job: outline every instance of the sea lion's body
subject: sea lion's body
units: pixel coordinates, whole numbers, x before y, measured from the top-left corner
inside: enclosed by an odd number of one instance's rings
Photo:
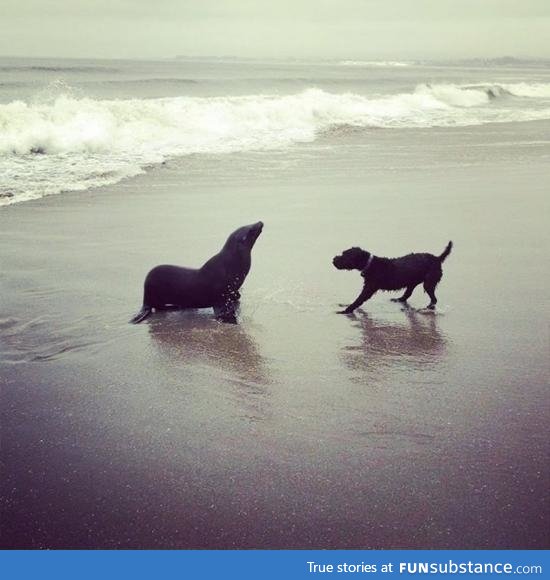
[[[251,263],[251,252],[255,242],[262,230],[263,222],[242,227],[231,234],[220,252],[211,258],[200,269],[195,269],[170,265],[161,265],[154,268],[147,274],[144,284],[144,296],[142,310],[130,321],[134,323],[142,322],[154,309],[178,308],[176,309],[214,308],[216,315],[223,319],[232,320],[240,297],[239,291],[250,269]]]

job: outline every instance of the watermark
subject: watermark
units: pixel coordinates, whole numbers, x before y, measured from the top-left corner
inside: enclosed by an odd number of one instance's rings
[[[357,562],[320,563],[312,560],[307,562],[308,572],[312,574],[361,574],[376,573],[418,575],[432,574],[445,575],[485,575],[489,574],[500,575],[541,575],[543,570],[541,565],[517,565],[507,562],[457,562],[450,560],[443,562],[429,562],[425,561],[403,562],[371,563],[363,561]]]

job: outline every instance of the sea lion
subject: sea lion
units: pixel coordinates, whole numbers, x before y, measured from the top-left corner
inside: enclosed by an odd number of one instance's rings
[[[236,322],[235,315],[240,297],[239,291],[250,269],[252,249],[263,228],[262,221],[242,227],[232,233],[219,253],[212,257],[200,269],[195,269],[170,265],[155,266],[145,277],[143,305],[141,310],[129,321],[135,324],[141,322],[150,315],[153,309],[162,310],[171,308],[184,309],[213,308],[217,318],[229,322]]]

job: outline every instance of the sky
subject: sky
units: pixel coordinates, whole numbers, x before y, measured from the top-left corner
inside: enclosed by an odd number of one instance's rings
[[[434,59],[512,56],[550,58],[550,0],[0,0],[0,55],[9,56],[106,58],[168,58],[177,55],[200,56],[235,56],[251,58],[283,58]]]

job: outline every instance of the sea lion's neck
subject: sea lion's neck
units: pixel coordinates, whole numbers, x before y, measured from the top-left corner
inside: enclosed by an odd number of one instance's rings
[[[211,272],[219,276],[227,277],[228,281],[231,280],[241,278],[241,276],[243,281],[250,269],[251,261],[250,253],[228,249],[225,246],[220,252],[208,260],[199,270],[206,273]]]

